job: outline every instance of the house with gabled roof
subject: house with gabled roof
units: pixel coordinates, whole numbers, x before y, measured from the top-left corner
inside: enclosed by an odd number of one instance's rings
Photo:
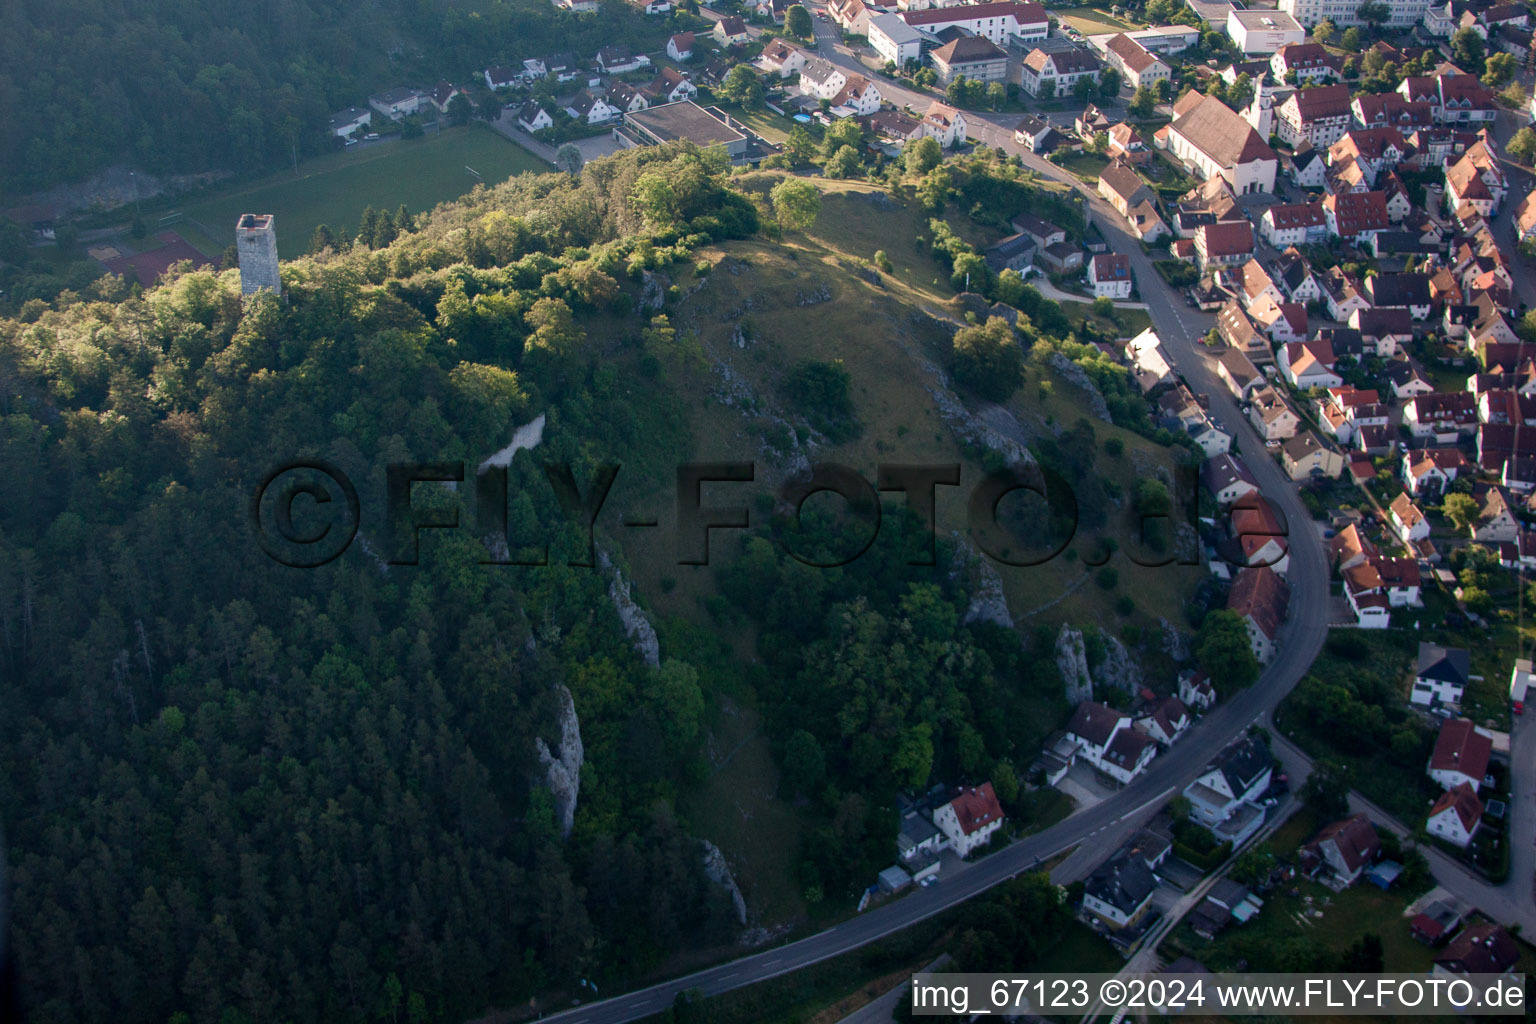
[[[1385,193],[1367,190],[1367,192],[1342,192],[1325,196],[1322,205],[1329,233],[1347,242],[1359,244],[1374,232],[1388,230],[1392,227],[1387,207]]]
[[[1342,137],[1349,129],[1352,120],[1351,89],[1345,84],[1332,84],[1300,89],[1294,92],[1275,110],[1275,131],[1282,141],[1294,146],[1304,141],[1319,149],[1325,149]]]
[[[1289,588],[1279,574],[1269,567],[1241,568],[1236,577],[1229,593],[1227,607],[1245,621],[1254,655],[1262,663],[1268,663],[1277,648],[1280,629],[1285,620],[1289,597]]]
[[[987,843],[1003,824],[1004,816],[991,782],[984,782],[980,787],[961,787],[949,801],[935,808],[932,822],[948,839],[950,847],[962,858]]]
[[[1316,387],[1327,388],[1341,386],[1343,381],[1334,370],[1335,357],[1331,346],[1327,341],[1315,340],[1284,345],[1280,348],[1279,365],[1283,376],[1293,387],[1304,389]]]
[[[1430,809],[1426,822],[1426,831],[1431,835],[1464,849],[1468,846],[1481,825],[1484,806],[1477,794],[1469,785],[1463,783],[1442,793]]]
[[[1117,931],[1133,926],[1144,918],[1152,903],[1152,897],[1160,884],[1158,878],[1147,866],[1143,858],[1129,851],[1121,850],[1091,873],[1084,885],[1083,910],[1099,920],[1109,931]]]
[[[1374,827],[1363,813],[1326,825],[1302,850],[1301,869],[1340,891],[1353,884],[1370,864],[1374,863],[1381,851],[1381,844]]]
[[[1467,650],[1421,641],[1419,645],[1417,667],[1410,694],[1410,703],[1425,707],[1444,705],[1460,706],[1470,673],[1470,660]]]
[[[1207,460],[1201,466],[1201,482],[1211,493],[1219,505],[1224,507],[1258,491],[1257,481],[1240,457],[1229,454],[1223,454]]]
[[[1106,56],[1111,65],[1121,72],[1123,79],[1131,88],[1150,87],[1161,81],[1170,80],[1171,68],[1153,54],[1140,42],[1123,33],[1118,33],[1108,40],[1104,47]]]
[[[1520,948],[1506,930],[1494,922],[1484,922],[1467,927],[1449,943],[1433,962],[1432,973],[1436,975],[1487,975],[1507,974],[1513,972],[1520,959]]]
[[[1283,204],[1267,207],[1260,217],[1261,232],[1269,243],[1278,249],[1296,245],[1315,244],[1323,240],[1327,233],[1327,224],[1321,204],[1316,202]]]
[[[1300,418],[1282,395],[1272,387],[1264,386],[1253,392],[1249,409],[1249,419],[1264,440],[1282,441],[1295,436],[1300,426]]]
[[[1247,735],[1222,751],[1184,791],[1184,796],[1189,800],[1193,819],[1208,828],[1218,840],[1231,842],[1235,848],[1262,828],[1265,816],[1261,802],[1270,785],[1275,761],[1269,747],[1256,736]]]
[[[1488,771],[1493,749],[1492,733],[1464,718],[1452,718],[1441,723],[1433,752],[1426,767],[1427,774],[1445,791],[1466,784],[1474,793],[1479,790]]]

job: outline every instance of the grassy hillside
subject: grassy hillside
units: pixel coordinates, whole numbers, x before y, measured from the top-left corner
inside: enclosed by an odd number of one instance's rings
[[[964,317],[946,273],[919,243],[930,214],[874,185],[819,181],[825,200],[814,228],[779,241],[737,241],[704,249],[695,265],[672,275],[681,297],[670,317],[675,328],[698,339],[709,371],[673,380],[688,410],[693,460],[756,462],[758,477],[752,484],[717,484],[711,503],[752,505],[755,524],[766,516],[758,497],[771,494],[806,459],[846,464],[873,482],[880,463],[962,464],[961,486],[938,488],[939,535],[964,539],[968,496],[989,467],[982,451],[966,443],[939,408],[936,393],[1013,429],[1020,443],[1039,444],[1092,417],[1087,395],[1035,354],[1028,362],[1025,385],[1002,407],[959,396],[945,372],[952,330]],[[803,831],[815,822],[789,808],[779,790],[773,751],[749,697],[727,705],[714,723],[715,764],[688,806],[700,833],[720,844],[737,867],[749,900],[768,922],[793,919],[806,909],[792,870]],[[1063,622],[1133,639],[1162,616],[1185,628],[1179,613],[1201,578],[1197,567],[1142,568],[1118,554],[1108,563],[1119,582],[1107,588],[1083,565],[1083,556],[1129,534],[1129,522],[1113,515],[1106,526],[1074,536],[1068,553],[1031,568],[997,565],[1010,611],[1023,638],[1053,636]],[[739,551],[731,531],[714,535],[711,567],[676,565],[671,480],[631,481],[613,499],[625,510],[658,515],[660,528],[616,533],[643,599],[658,616],[697,622],[728,639],[741,659],[755,665],[761,658],[752,621],[724,613],[717,565]],[[812,431],[785,396],[785,378],[804,360],[840,360],[852,379],[851,397],[862,433],[841,443],[785,444],[790,430]],[[1122,427],[1093,420],[1094,472],[1128,496],[1139,479],[1173,463],[1172,451]],[[1024,764],[1067,710],[1054,688],[1023,695],[1032,712],[1011,723]],[[959,234],[984,245],[999,234],[955,218]],[[900,494],[885,495],[882,537],[894,529]],[[737,179],[746,189],[765,192],[778,178],[766,174]],[[877,272],[868,258],[878,249],[890,257],[891,273]],[[1124,446],[1118,457],[1103,452],[1110,438]],[[841,498],[812,498],[836,508]]]

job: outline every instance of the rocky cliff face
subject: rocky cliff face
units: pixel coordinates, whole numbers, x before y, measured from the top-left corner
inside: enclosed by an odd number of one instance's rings
[[[1013,628],[1013,620],[1007,604],[1000,575],[990,559],[978,559],[977,577],[971,600],[962,620],[965,625],[975,622],[989,622],[1008,628]]]
[[[1142,670],[1129,651],[1119,639],[1104,633],[1105,657],[1103,662],[1093,668],[1096,682],[1101,685],[1131,692],[1135,692],[1144,683]]]
[[[560,737],[556,753],[552,753],[542,737],[535,738],[535,747],[540,763],[546,767],[546,780],[554,799],[556,814],[563,838],[568,837],[572,829],[579,793],[581,768],[584,761],[584,750],[581,739],[579,722],[571,693],[564,685],[557,687],[557,696],[560,702]]]
[[[1093,698],[1093,681],[1089,673],[1083,636],[1081,631],[1064,623],[1057,636],[1055,648],[1057,668],[1062,680],[1068,702],[1074,705]]]
[[[726,889],[731,898],[739,925],[745,926],[747,918],[747,910],[745,901],[720,849],[708,840],[700,840],[704,849],[703,865],[706,876],[714,883]]]
[[[629,583],[614,566],[606,553],[599,553],[599,563],[602,570],[610,574],[609,595],[624,627],[626,635],[632,639],[635,648],[649,666],[655,667],[659,665],[659,643],[654,628],[642,610],[631,597]]]

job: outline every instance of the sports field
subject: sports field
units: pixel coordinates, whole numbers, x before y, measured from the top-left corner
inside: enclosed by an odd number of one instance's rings
[[[1086,35],[1125,31],[1136,27],[1131,23],[1115,17],[1108,9],[1088,6],[1065,8],[1052,8],[1050,12],[1067,25]]]
[[[177,227],[199,246],[212,246],[212,256],[234,241],[234,224],[242,212],[275,214],[281,257],[290,258],[304,254],[313,228],[322,223],[355,231],[365,207],[393,210],[402,204],[419,213],[466,193],[482,180],[493,184],[518,173],[547,171],[552,168],[521,147],[482,124],[473,124],[412,140],[396,140],[312,159],[300,164],[298,177],[288,172],[207,197],[180,208],[187,218],[208,228],[207,233]],[[482,177],[476,178],[465,168],[472,168]]]

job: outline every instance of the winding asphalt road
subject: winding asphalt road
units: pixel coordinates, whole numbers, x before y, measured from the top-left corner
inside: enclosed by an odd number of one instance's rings
[[[1091,856],[1073,859],[1082,865],[1109,852],[1129,825],[1193,780],[1216,754],[1274,708],[1307,671],[1321,647],[1327,630],[1328,570],[1324,545],[1296,490],[1242,414],[1198,342],[1214,324],[1214,317],[1187,307],[1179,294],[1165,285],[1137,240],[1127,233],[1112,208],[1057,167],[1026,152],[1013,141],[1011,129],[982,116],[976,135],[988,145],[1001,146],[1045,177],[1078,187],[1112,249],[1130,256],[1137,283],[1168,358],[1195,391],[1209,395],[1211,413],[1236,439],[1264,495],[1276,504],[1291,526],[1290,610],[1279,650],[1256,684],[1211,711],[1169,755],[1155,760],[1141,778],[1102,803],[1083,809],[1057,825],[993,853],[930,888],[921,888],[815,935],[632,992],[581,1006],[543,1018],[563,1024],[622,1024],[656,1014],[671,1005],[677,993],[694,988],[712,996],[789,973],[858,948],[950,908],[1081,843]],[[835,49],[824,22],[816,22],[822,54],[848,68],[859,64],[849,52]],[[898,104],[905,100],[891,94],[882,78],[881,89]]]

